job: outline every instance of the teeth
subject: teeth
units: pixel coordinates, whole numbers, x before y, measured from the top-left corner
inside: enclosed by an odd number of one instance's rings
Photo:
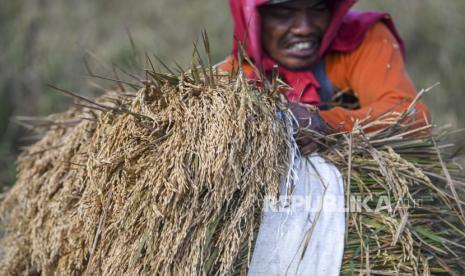
[[[293,50],[297,50],[299,51],[308,49],[312,47],[313,45],[313,43],[307,42],[300,42],[295,44],[290,47]]]

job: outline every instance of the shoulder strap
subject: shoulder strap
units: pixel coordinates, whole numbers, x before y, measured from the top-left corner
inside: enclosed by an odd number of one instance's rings
[[[327,76],[326,72],[325,67],[324,59],[320,59],[317,63],[312,69],[312,72],[318,81],[320,85],[320,88],[318,92],[320,97],[321,102],[320,109],[323,110],[328,110],[330,107],[334,89],[333,85]]]

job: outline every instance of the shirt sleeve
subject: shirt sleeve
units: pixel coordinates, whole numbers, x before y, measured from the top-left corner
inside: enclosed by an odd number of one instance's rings
[[[370,121],[375,119],[381,115],[392,111],[401,112],[407,109],[416,97],[416,90],[405,69],[403,56],[397,40],[383,23],[376,23],[368,32],[363,42],[355,51],[348,53],[339,53],[329,54],[325,60],[328,77],[337,88],[346,91],[350,91],[358,98],[361,108],[356,110],[350,110],[338,107],[325,111],[321,111],[321,116],[334,128],[348,131],[352,129],[356,120]],[[426,125],[429,121],[430,115],[427,108],[420,102],[416,103],[415,126]]]
[[[237,71],[239,67],[237,60],[233,57],[235,56],[229,55],[225,60],[221,62],[217,65],[219,69],[225,71],[229,73],[234,70]],[[253,75],[254,71],[253,67],[246,63],[242,64],[242,69],[247,76]]]

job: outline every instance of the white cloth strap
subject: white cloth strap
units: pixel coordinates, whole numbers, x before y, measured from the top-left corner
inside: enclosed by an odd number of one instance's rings
[[[299,275],[326,276],[339,275],[343,256],[345,232],[344,193],[343,179],[337,168],[316,154],[296,161],[297,177],[291,199],[291,204],[283,204],[283,199],[277,204],[265,204],[264,217],[260,227],[248,275],[252,276],[265,275]],[[281,186],[280,198],[285,195],[285,189]]]

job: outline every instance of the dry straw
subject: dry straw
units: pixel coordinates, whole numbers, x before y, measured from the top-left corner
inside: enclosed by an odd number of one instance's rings
[[[294,145],[291,126],[286,121],[288,112],[283,110],[276,92],[280,89],[277,81],[259,83],[247,80],[241,71],[224,74],[215,70],[209,58],[203,62],[196,48],[191,70],[163,74],[153,69],[152,62],[140,89],[116,79],[121,91],[107,94],[95,102],[65,90],[61,91],[76,98],[78,107],[40,122],[49,128],[42,140],[28,148],[18,159],[18,182],[6,195],[0,207],[7,230],[3,239],[0,275],[26,275],[38,273],[45,275],[119,275],[123,274],[204,275],[246,274],[261,217],[263,200],[268,195],[277,196],[279,181],[288,178],[293,158]],[[465,271],[464,221],[462,196],[465,186],[456,175],[457,169],[448,158],[440,157],[435,138],[424,132],[429,126],[411,131],[413,125],[408,120],[413,110],[413,105],[403,114],[389,114],[358,125],[352,133],[340,133],[325,137],[315,133],[307,133],[322,145],[320,154],[335,164],[345,175],[348,202],[357,197],[369,197],[368,205],[373,207],[379,198],[387,198],[392,210],[384,209],[378,212],[349,212],[347,216],[347,237],[342,274],[405,275],[427,275],[445,272],[458,275]],[[365,129],[378,123],[388,127],[365,135]],[[204,41],[208,52],[208,40],[205,34]]]
[[[116,275],[153,274],[172,275],[227,274],[244,270],[252,253],[253,240],[260,221],[263,199],[268,194],[277,194],[279,180],[288,174],[290,143],[288,129],[282,121],[277,119],[279,96],[268,89],[260,88],[247,80],[241,72],[230,76],[216,73],[211,66],[199,65],[200,59],[198,54],[190,71],[181,73],[179,77],[150,70],[142,88],[134,93],[111,93],[95,102],[64,90],[62,92],[76,97],[81,107],[49,118],[53,124],[42,140],[28,148],[18,159],[18,181],[1,204],[8,231],[3,241],[4,254],[0,266],[1,274],[20,275],[40,272],[44,275]]]
[[[444,155],[440,152],[448,147],[450,153],[454,146],[445,144],[438,146],[438,141],[447,137],[447,132],[438,130],[432,135],[432,126],[415,121],[415,105],[421,96],[429,90],[423,90],[408,109],[401,113],[391,112],[384,114],[377,118],[367,118],[365,122],[355,122],[355,126],[351,133],[340,133],[323,137],[316,133],[307,133],[322,145],[320,154],[335,165],[344,174],[346,190],[347,220],[347,237],[341,275],[435,275],[443,273],[451,275],[463,275],[465,271],[465,217],[463,212],[465,191],[462,168],[453,162],[455,154]],[[380,126],[383,127],[377,131],[366,131]]]

